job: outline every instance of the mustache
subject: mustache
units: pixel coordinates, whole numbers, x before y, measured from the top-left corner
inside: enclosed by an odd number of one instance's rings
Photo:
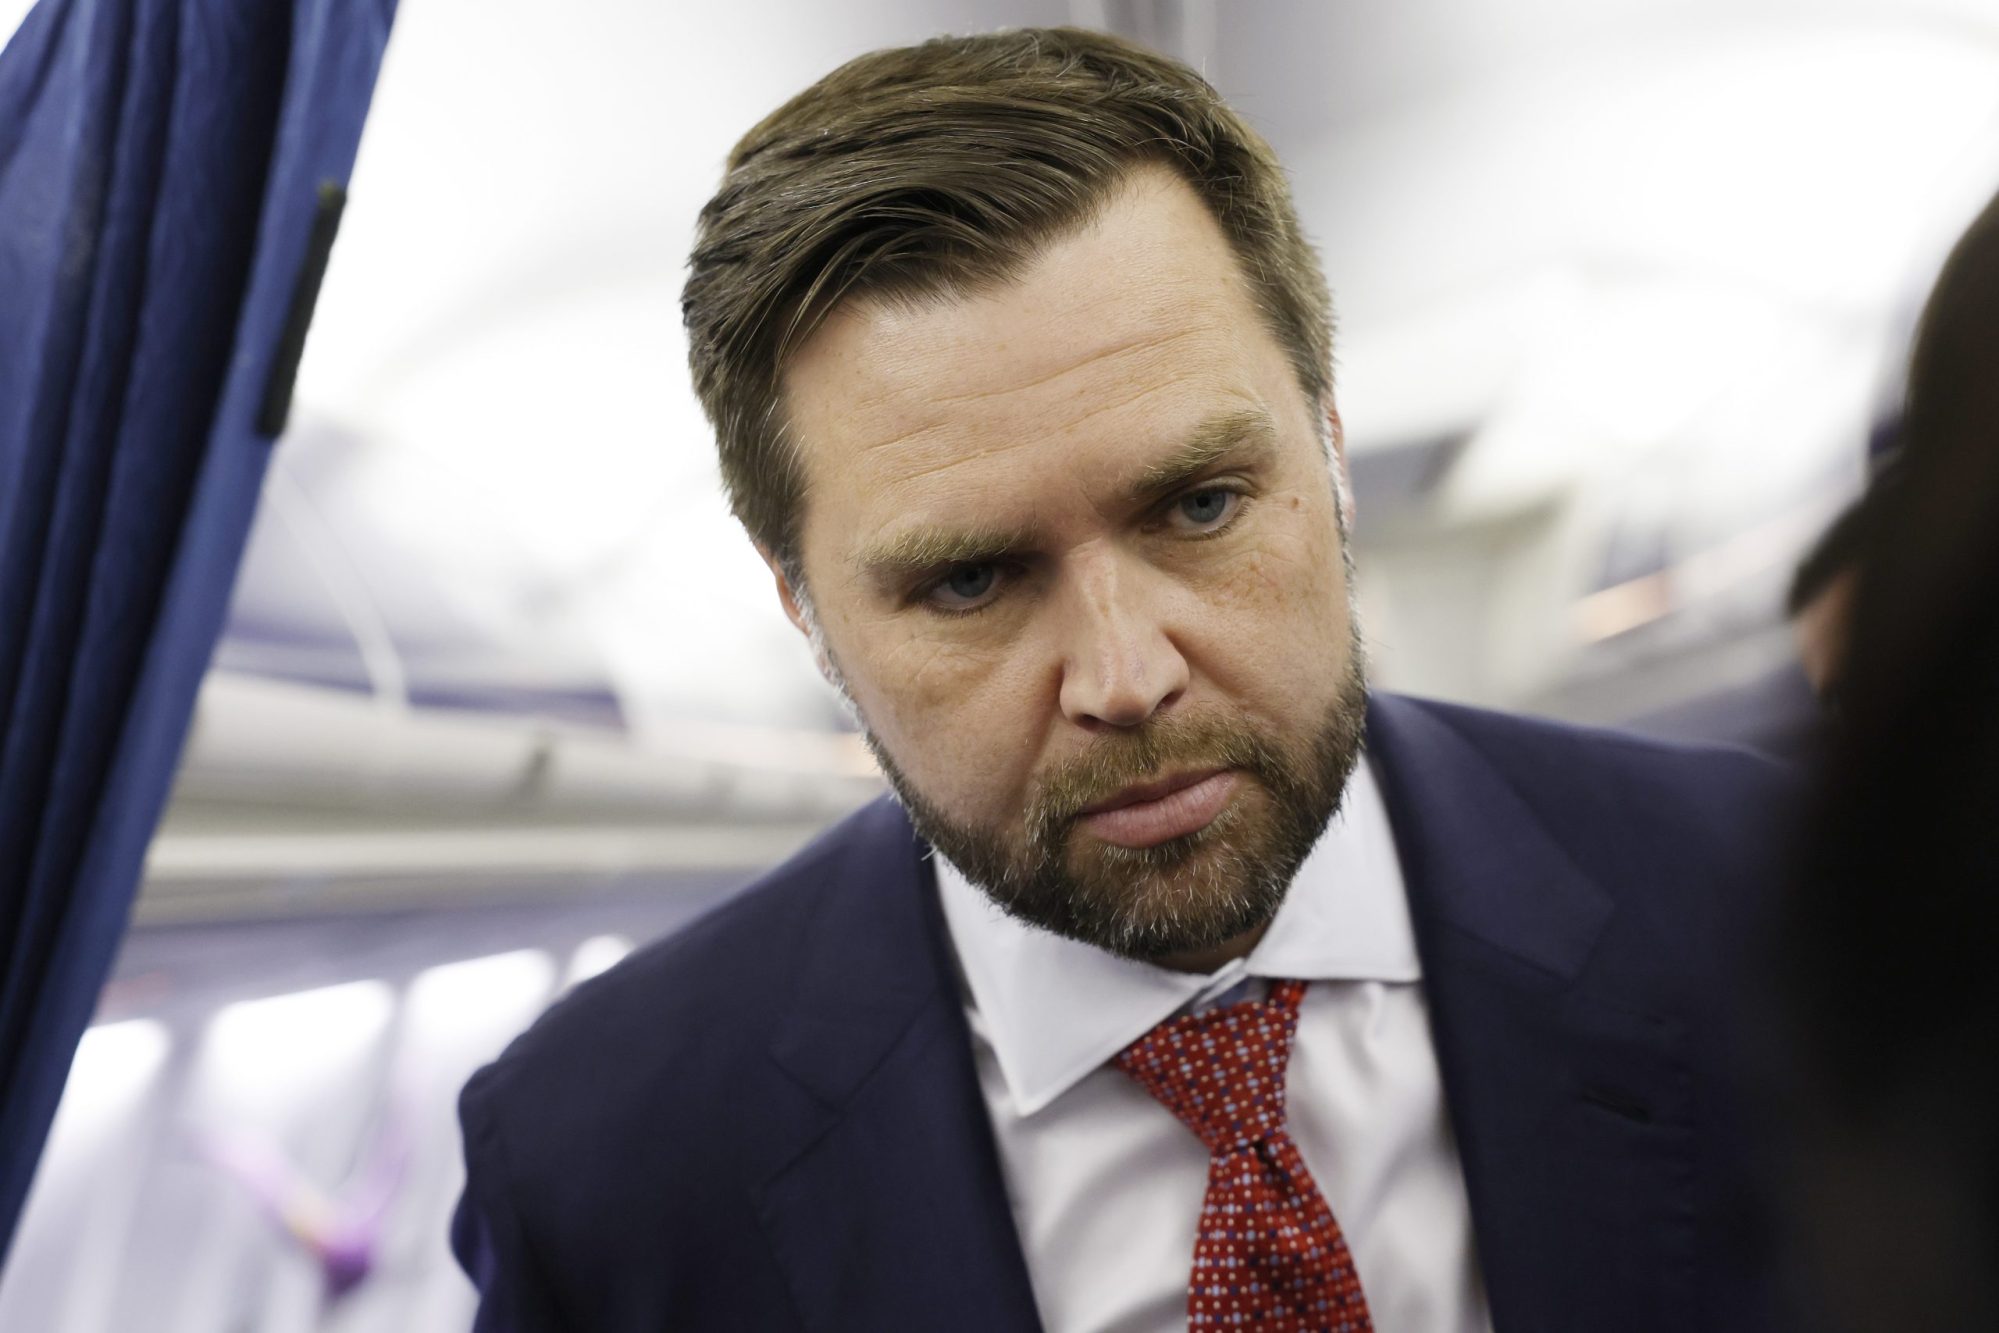
[[[1027,811],[1030,835],[1036,842],[1052,837],[1080,816],[1083,809],[1133,785],[1156,779],[1169,772],[1199,769],[1242,768],[1268,779],[1278,765],[1275,748],[1239,718],[1199,716],[1153,722],[1138,730],[1106,736],[1081,753],[1053,766],[1038,782]]]

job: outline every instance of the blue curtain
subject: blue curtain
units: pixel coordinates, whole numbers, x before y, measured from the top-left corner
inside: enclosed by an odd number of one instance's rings
[[[42,0],[0,56],[0,1258],[4,1256],[76,1046],[114,956],[203,675],[220,627],[295,366],[392,17],[394,0]]]

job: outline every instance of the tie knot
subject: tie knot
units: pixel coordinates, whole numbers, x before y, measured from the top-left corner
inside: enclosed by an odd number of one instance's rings
[[[1167,1020],[1121,1051],[1116,1063],[1195,1132],[1215,1156],[1237,1152],[1269,1137],[1284,1127],[1286,1072],[1305,982],[1299,981],[1274,982],[1268,1000],[1245,1002]]]

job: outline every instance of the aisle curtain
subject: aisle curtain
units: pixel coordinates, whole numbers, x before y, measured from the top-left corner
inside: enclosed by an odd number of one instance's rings
[[[392,18],[394,0],[42,0],[0,55],[0,1258],[4,1256],[75,1049],[113,960],[224,611],[273,443],[289,404],[290,381]]]

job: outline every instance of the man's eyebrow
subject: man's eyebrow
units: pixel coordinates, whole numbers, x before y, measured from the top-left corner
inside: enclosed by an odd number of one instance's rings
[[[1032,534],[1023,529],[990,527],[958,530],[916,528],[863,551],[855,560],[864,577],[881,585],[889,585],[923,573],[955,565],[968,565],[995,561],[1024,548],[1032,542]]]
[[[1131,503],[1141,503],[1174,491],[1218,462],[1238,455],[1243,462],[1261,461],[1275,448],[1276,426],[1270,415],[1262,409],[1248,409],[1210,419],[1199,426],[1174,452],[1148,466],[1129,489],[1126,499]]]

